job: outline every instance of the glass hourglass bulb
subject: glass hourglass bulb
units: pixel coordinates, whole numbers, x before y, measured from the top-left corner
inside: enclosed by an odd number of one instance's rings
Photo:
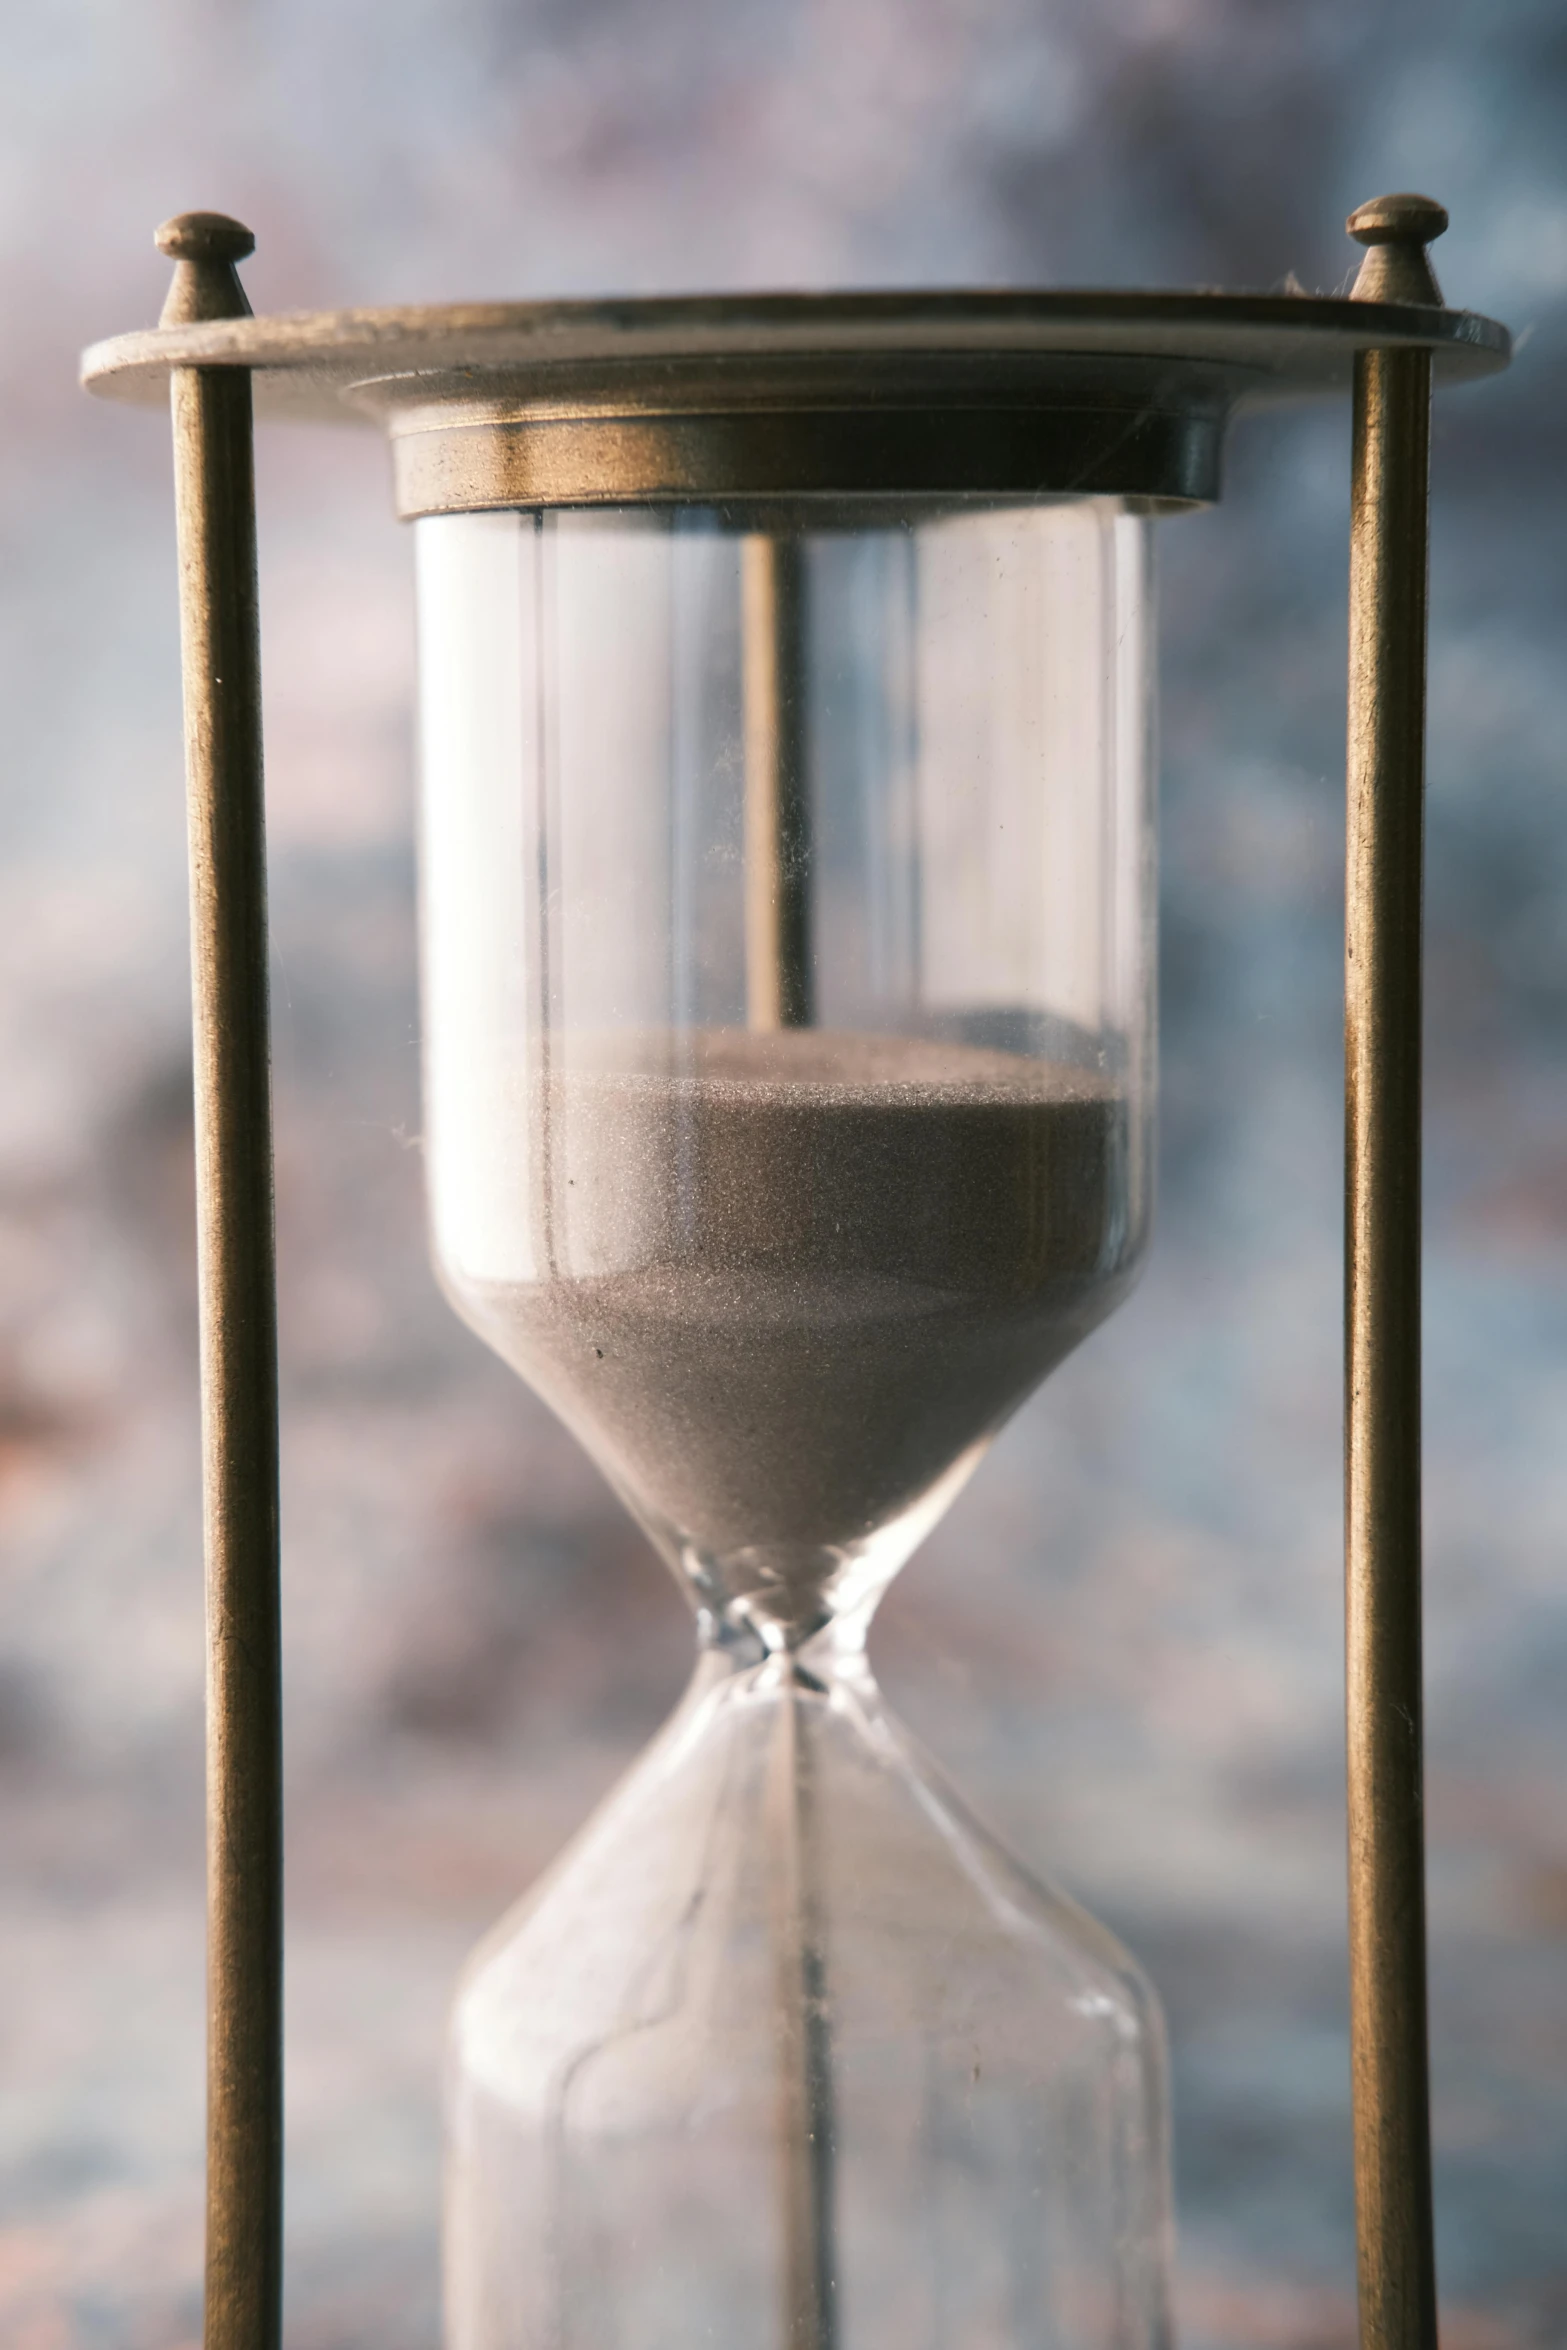
[[[1161,2030],[1151,1993],[1115,1942],[979,1829],[882,1707],[863,1649],[877,1599],[1015,1407],[1126,1291],[1148,1227],[1152,1060],[1145,526],[1107,499],[983,510],[736,518],[708,510],[461,514],[419,523],[428,1151],[435,1257],[454,1304],[583,1441],[688,1590],[700,1624],[697,1672],[672,1722],[561,1859],[474,1955],[456,2002],[450,2078],[447,2266],[450,2350],[658,2350],[708,2338],[731,2349],[1152,2350],[1166,2339],[1168,2205]]]

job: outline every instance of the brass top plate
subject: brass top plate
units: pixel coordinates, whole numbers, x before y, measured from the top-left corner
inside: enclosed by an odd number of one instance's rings
[[[1512,345],[1504,327],[1473,314],[1399,304],[1287,295],[953,290],[473,304],[223,318],[135,332],[95,345],[83,356],[83,383],[100,396],[163,405],[172,368],[250,369],[261,416],[382,421],[392,436],[398,507],[405,516],[501,505],[1101,492],[1181,505],[1217,497],[1223,433],[1234,412],[1348,388],[1356,354],[1369,348],[1430,350],[1437,381],[1460,381],[1504,368]]]
[[[347,394],[372,377],[503,373],[515,379],[558,367],[709,359],[719,364],[807,354],[864,360],[870,373],[916,352],[988,355],[1065,353],[1196,361],[1247,372],[1241,405],[1347,388],[1355,353],[1371,348],[1430,348],[1438,381],[1464,380],[1506,367],[1512,344],[1504,326],[1471,313],[1307,296],[1177,292],[1005,290],[708,296],[565,302],[487,303],[288,313],[133,332],[94,344],[83,356],[82,381],[101,396],[161,406],[171,367],[240,365],[254,371],[259,411],[325,421],[353,411]]]

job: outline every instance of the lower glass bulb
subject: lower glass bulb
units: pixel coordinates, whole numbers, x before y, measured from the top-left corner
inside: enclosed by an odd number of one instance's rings
[[[447,2252],[449,2350],[682,2350],[695,2341],[737,2350],[1002,2350],[1157,2350],[1168,2341],[1168,2202],[1163,2037],[1155,1999],[1135,1965],[1104,1929],[1026,1872],[975,1822],[884,1708],[858,1642],[834,1628],[791,1657],[744,1636],[705,1647],[686,1697],[663,1732],[555,1866],[474,1954],[456,2002],[450,2057]]]

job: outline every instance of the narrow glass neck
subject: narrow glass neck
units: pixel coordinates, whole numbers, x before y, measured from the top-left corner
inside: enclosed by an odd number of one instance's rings
[[[861,1656],[871,1621],[888,1586],[970,1477],[988,1444],[988,1436],[971,1446],[911,1505],[856,1543],[833,1547],[793,1543],[756,1544],[722,1554],[707,1553],[691,1542],[668,1538],[660,1544],[697,1611],[702,1645],[729,1650],[750,1663],[769,1655]]]
[[[853,1606],[829,1607],[810,1597],[800,1612],[786,1617],[775,1610],[742,1602],[727,1609],[698,1608],[698,1679],[724,1679],[734,1674],[751,1674],[769,1666],[809,1685],[843,1679],[870,1680],[865,1647],[870,1623],[885,1586],[884,1582]]]

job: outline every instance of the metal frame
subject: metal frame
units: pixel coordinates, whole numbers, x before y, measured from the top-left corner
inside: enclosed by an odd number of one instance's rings
[[[1184,506],[1217,498],[1224,436],[1231,416],[1269,403],[1348,388],[1357,355],[1368,348],[1428,350],[1442,380],[1461,380],[1507,364],[1508,335],[1494,323],[1394,289],[1399,300],[1213,294],[963,292],[479,305],[249,318],[212,312],[94,346],[82,363],[89,388],[119,400],[162,404],[171,367],[250,371],[259,415],[382,422],[391,440],[397,508],[403,517],[496,506],[701,503],[727,508],[795,502],[810,508],[884,497],[923,502],[1097,492]]]
[[[1356,368],[1352,489],[1345,965],[1346,1187],[1345,1435],[1347,1747],[1352,2058],[1362,2341],[1383,2350],[1434,2350],[1436,2335],[1427,2052],[1421,1661],[1421,1061],[1424,756],[1430,371],[1423,353],[1369,353]]]
[[[250,407],[316,417],[370,412],[390,429],[403,513],[498,504],[703,499],[737,507],[736,528],[780,531],[825,499],[938,501],[1105,490],[1176,506],[1216,495],[1224,431],[1238,410],[1353,383],[1346,938],[1346,1593],[1351,1985],[1361,2336],[1365,2350],[1436,2350],[1427,2079],[1420,1651],[1420,1002],[1429,411],[1432,382],[1495,371],[1511,352],[1504,328],[1443,307],[1423,251],[1447,217],[1425,199],[1395,196],[1361,208],[1348,225],[1370,250],[1351,299],[1147,294],[934,294],[504,305],[251,319],[233,264],[252,249],[250,233],[217,215],[187,214],[158,233],[178,269],[159,328],[93,347],[82,364],[88,387],[112,397],[173,402],[190,823],[208,1616],[209,2027],[207,2350],[277,2350],[281,2267],[281,1824],[276,1362],[259,673]],[[751,797],[786,863],[784,681],[758,654]],[[757,980],[768,1020],[800,1016],[786,983]],[[757,957],[793,966],[758,915]],[[779,584],[755,553],[757,615]]]
[[[282,1829],[277,1370],[260,668],[250,379],[245,373],[176,369],[172,383],[190,870],[207,1636],[208,1952],[206,2342],[209,2350],[273,2350],[280,2334],[282,2253]],[[171,225],[159,242],[180,264],[167,308],[208,315],[245,304],[233,266],[251,240]]]

